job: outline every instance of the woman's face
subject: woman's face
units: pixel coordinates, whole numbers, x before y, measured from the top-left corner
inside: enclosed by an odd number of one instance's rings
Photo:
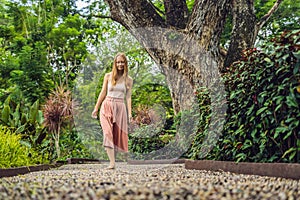
[[[117,70],[122,71],[124,70],[125,66],[125,60],[122,56],[118,56],[116,59],[116,64]]]

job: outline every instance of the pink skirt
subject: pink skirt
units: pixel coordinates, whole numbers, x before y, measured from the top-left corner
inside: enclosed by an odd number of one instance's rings
[[[126,106],[123,99],[110,97],[107,96],[103,102],[101,106],[100,113],[100,122],[103,132],[103,146],[106,147],[113,148],[118,151],[128,152],[128,123]]]

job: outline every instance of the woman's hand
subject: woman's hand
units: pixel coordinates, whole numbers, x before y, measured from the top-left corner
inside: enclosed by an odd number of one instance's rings
[[[132,116],[128,116],[129,121],[128,119],[129,123],[132,123],[134,121]]]
[[[98,110],[96,109],[94,109],[92,113],[91,117],[96,119],[98,114]]]

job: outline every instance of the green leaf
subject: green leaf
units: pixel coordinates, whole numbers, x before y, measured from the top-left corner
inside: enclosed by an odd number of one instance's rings
[[[286,102],[288,106],[298,108],[299,106],[296,99],[294,98],[296,97],[289,95],[291,96],[287,96],[286,98]]]
[[[280,133],[286,133],[284,132],[288,131],[288,127],[284,127],[280,126],[282,127],[277,127],[275,130],[274,139],[276,139]]]
[[[8,105],[9,106],[11,99],[11,98],[12,97],[8,96],[5,101],[4,104],[4,105]]]
[[[298,59],[300,59],[300,51],[296,51],[298,52],[292,52],[293,55]]]
[[[36,119],[38,123],[38,124],[42,124],[43,122],[43,113],[40,109],[38,112],[37,119]]]
[[[256,113],[256,115],[259,115],[268,109],[268,107],[263,107],[259,109]]]
[[[16,133],[21,133],[25,130],[26,124],[23,125],[19,127],[18,128],[16,131]]]
[[[23,124],[27,123],[28,119],[28,117],[26,113],[22,113],[21,116],[21,124]]]
[[[236,92],[231,92],[230,97],[230,99],[234,99],[236,95]]]
[[[248,110],[246,113],[247,115],[251,115],[253,110],[255,106],[255,104],[252,104],[252,105]]]
[[[4,105],[4,107],[2,111],[2,118],[1,118],[3,122],[7,124],[9,121],[10,109],[9,105]]]
[[[39,100],[37,100],[30,108],[30,112],[29,119],[30,123],[34,124],[36,120],[38,113],[39,104]]]
[[[244,161],[246,159],[247,155],[244,153],[240,153],[236,155],[237,161],[237,162]]]
[[[267,62],[272,62],[270,58],[267,57],[263,59],[266,61]]]
[[[251,133],[251,136],[254,140],[256,137],[257,129],[253,129]]]
[[[263,103],[264,99],[268,94],[265,90],[264,92],[261,92],[257,97],[258,102],[261,104]]]
[[[286,157],[287,155],[291,153],[290,158],[289,156],[289,160],[292,160],[295,155],[295,154],[297,151],[295,150],[298,150],[294,147],[291,148],[284,152],[284,155],[283,153],[282,158]]]
[[[253,144],[251,140],[247,139],[244,143],[242,147],[242,151],[243,150],[247,149],[253,146]]]
[[[287,132],[288,133],[284,136],[283,140],[285,140],[292,135],[292,133],[294,132],[291,131]]]
[[[280,104],[282,104],[283,100],[284,100],[285,96],[276,96],[273,100],[275,101],[277,105]]]
[[[13,114],[13,118],[15,122],[15,125],[18,126],[20,125],[20,104],[18,104]]]
[[[285,122],[288,123],[295,121],[296,122],[300,122],[296,120],[298,119],[294,118],[291,117],[291,118],[286,119]]]
[[[282,104],[280,104],[276,106],[275,111],[275,112],[279,110],[282,106]]]

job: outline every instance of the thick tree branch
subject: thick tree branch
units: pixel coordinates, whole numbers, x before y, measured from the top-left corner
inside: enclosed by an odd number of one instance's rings
[[[223,32],[229,5],[230,5],[230,0],[216,0],[212,1],[202,0],[195,0],[194,7],[187,26],[187,31],[194,35],[195,39],[199,41],[199,45],[203,47],[203,49],[207,50],[211,48],[213,52],[219,51],[219,45],[221,33]]]
[[[254,11],[254,0],[232,0],[232,5],[233,25],[231,35],[229,48],[228,49],[226,58],[224,62],[224,66],[222,71],[226,71],[226,67],[232,65],[230,64],[240,59],[242,50],[253,47],[255,40],[255,29],[256,17]]]
[[[151,27],[155,26],[164,27],[166,26],[165,21],[157,12],[155,7],[150,3],[146,0],[106,0],[110,8],[112,19],[120,23],[128,29],[128,30],[143,27]]]
[[[164,0],[164,5],[166,12],[166,16],[167,24],[168,24],[174,27],[181,28],[179,29],[185,28],[187,22],[188,16],[188,10],[187,5],[185,0]]]
[[[277,11],[279,7],[283,0],[277,0],[274,4],[273,6],[266,15],[264,15],[256,25],[256,35],[257,35],[259,30],[263,27],[268,20],[269,20],[273,13]]]

